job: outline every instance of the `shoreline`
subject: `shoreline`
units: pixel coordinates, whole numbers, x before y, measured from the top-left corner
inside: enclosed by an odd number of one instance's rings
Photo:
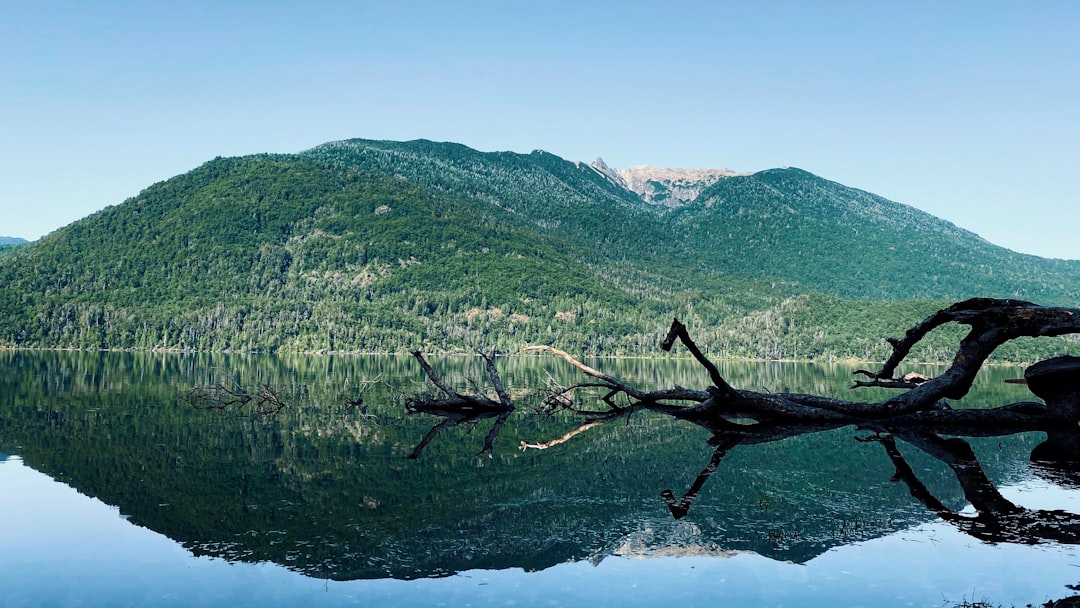
[[[277,357],[301,356],[320,357],[370,357],[374,356],[411,357],[411,352],[378,352],[317,350],[313,351],[281,351],[273,352],[218,350],[204,350],[181,348],[126,349],[85,349],[69,347],[38,347],[0,346],[0,352],[58,352],[81,353],[150,354],[262,356]],[[714,360],[718,362],[809,364],[881,365],[883,361],[843,357],[824,359],[776,359],[728,357]],[[694,360],[693,355],[683,354],[645,355],[581,355],[581,359],[602,360]],[[480,353],[461,351],[424,351],[425,356],[440,357],[478,357]],[[1024,367],[1032,365],[1038,361],[986,361],[982,365],[997,367]],[[495,358],[546,358],[541,354],[513,353],[498,352]],[[909,365],[940,366],[949,366],[953,361],[940,360],[936,361],[909,361]]]

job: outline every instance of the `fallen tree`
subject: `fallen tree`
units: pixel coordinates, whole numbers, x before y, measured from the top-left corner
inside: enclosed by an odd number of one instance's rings
[[[707,465],[679,498],[668,488],[660,494],[675,520],[684,517],[709,478],[718,470],[725,455],[738,446],[762,444],[850,425],[873,432],[868,439],[882,443],[897,469],[896,479],[908,484],[912,494],[932,511],[964,532],[984,540],[1077,542],[1079,537],[1074,514],[1023,509],[1003,499],[984,476],[968,445],[958,438],[946,439],[939,435],[995,436],[1027,431],[1044,431],[1047,439],[1032,451],[1031,462],[1042,472],[1074,486],[1080,455],[1080,357],[1059,356],[1027,367],[1022,382],[1044,402],[1019,402],[986,409],[953,409],[946,399],[960,399],[968,393],[978,371],[997,347],[1017,337],[1047,337],[1080,332],[1080,309],[1045,307],[1017,300],[971,299],[945,308],[912,327],[902,339],[889,339],[894,352],[879,370],[855,372],[870,379],[857,381],[852,388],[873,386],[905,390],[899,396],[877,403],[855,402],[812,395],[764,393],[735,389],[721,375],[717,367],[702,354],[681,322],[674,320],[661,348],[668,352],[678,340],[708,372],[712,385],[701,391],[681,387],[645,392],[584,364],[550,345],[525,348],[561,357],[593,380],[554,390],[547,398],[551,406],[578,411],[567,396],[580,387],[601,388],[608,410],[586,413],[591,419],[563,436],[546,442],[521,442],[520,449],[544,449],[564,442],[582,432],[643,409],[664,413],[709,429],[714,450]],[[895,436],[951,466],[979,516],[967,517],[948,510],[925,489],[896,448]],[[897,372],[915,344],[935,328],[950,322],[968,325],[972,330],[962,339],[950,368],[935,378]]]
[[[669,352],[679,341],[708,372],[712,384],[700,390],[678,386],[647,392],[590,366],[554,346],[525,346],[523,351],[547,353],[563,359],[589,377],[586,381],[551,389],[544,400],[548,411],[568,410],[587,419],[580,427],[558,438],[543,442],[521,442],[521,449],[552,447],[595,427],[643,410],[664,414],[702,426],[725,437],[758,443],[819,427],[832,428],[848,425],[874,431],[923,431],[970,436],[1007,434],[1024,431],[1075,428],[1080,420],[1080,358],[1067,356],[1053,358],[1028,367],[1023,381],[1042,401],[1026,401],[985,409],[954,409],[948,401],[964,398],[985,360],[1002,344],[1020,337],[1048,337],[1080,332],[1080,309],[1043,306],[1020,300],[977,298],[956,303],[915,324],[902,338],[888,338],[894,353],[877,371],[859,370],[855,373],[868,379],[855,381],[853,388],[880,387],[903,389],[901,394],[884,401],[868,403],[807,394],[757,392],[733,388],[694,342],[685,326],[675,318],[660,348]],[[500,417],[499,427],[514,406],[502,386],[491,357],[485,356],[488,372],[500,398],[496,401],[483,395],[461,396],[441,381],[419,352],[413,353],[428,376],[446,397],[438,400],[411,400],[408,409],[474,421],[479,415]],[[951,366],[934,378],[898,372],[913,347],[931,331],[949,322],[970,326],[970,332],[961,340]],[[602,408],[578,406],[571,397],[580,389],[600,390]],[[489,434],[483,451],[490,451],[494,438]]]
[[[901,395],[872,404],[805,394],[755,392],[733,388],[695,344],[684,325],[675,319],[660,348],[669,352],[679,341],[707,371],[712,385],[699,390],[677,386],[648,392],[592,367],[553,346],[525,346],[524,351],[554,354],[582,372],[589,379],[572,385],[550,387],[543,402],[547,412],[567,412],[585,419],[579,426],[552,440],[520,443],[521,450],[552,448],[592,429],[643,411],[660,413],[704,427],[713,433],[708,442],[715,448],[708,463],[679,498],[668,488],[660,494],[675,519],[685,516],[706,482],[719,468],[725,455],[736,447],[769,443],[800,435],[850,426],[870,435],[856,439],[881,443],[896,468],[896,475],[928,509],[965,532],[984,540],[1079,542],[1080,532],[1070,514],[1022,509],[1001,498],[982,473],[968,445],[958,438],[947,439],[940,436],[997,436],[1029,431],[1043,431],[1047,438],[1031,452],[1031,461],[1044,473],[1075,485],[1080,453],[1080,357],[1060,356],[1027,367],[1022,382],[1043,401],[1027,401],[980,409],[953,408],[949,402],[966,396],[978,371],[997,347],[1014,338],[1055,336],[1080,332],[1080,309],[1039,306],[1030,302],[982,298],[963,301],[941,310],[909,329],[902,339],[889,339],[894,354],[876,371],[859,370],[855,373],[869,379],[856,381],[853,388],[880,387],[902,389]],[[410,401],[409,411],[433,413],[446,418],[429,432],[410,456],[415,458],[440,429],[493,416],[499,419],[485,438],[483,452],[490,453],[496,436],[514,407],[488,355],[483,358],[500,400],[481,395],[463,396],[446,386],[418,351],[413,354],[445,398]],[[952,512],[929,493],[896,448],[897,437],[950,466],[979,513],[975,518]],[[949,322],[971,326],[948,369],[934,378],[898,371],[913,347],[933,329]],[[599,391],[602,406],[577,404],[575,397],[579,390]]]
[[[960,302],[937,312],[908,330],[903,339],[888,339],[894,352],[878,371],[856,371],[870,380],[855,381],[854,388],[873,386],[906,390],[902,394],[884,401],[867,403],[806,394],[764,393],[733,388],[699,349],[682,323],[675,319],[661,348],[670,351],[678,340],[707,371],[713,384],[700,391],[679,387],[646,392],[588,366],[553,346],[525,346],[526,351],[547,352],[567,361],[593,380],[558,389],[548,400],[556,405],[577,389],[588,387],[606,390],[603,400],[611,409],[608,413],[637,409],[661,412],[717,431],[747,431],[748,422],[767,426],[801,424],[856,425],[868,429],[921,428],[954,434],[977,435],[1003,427],[1019,430],[1034,430],[1080,423],[1080,358],[1063,356],[1038,363],[1026,369],[1025,382],[1044,402],[1020,402],[987,409],[953,409],[947,400],[961,399],[968,393],[979,369],[998,346],[1018,337],[1046,337],[1080,332],[1080,309],[1041,306],[1023,301],[978,298]],[[915,345],[933,329],[950,322],[971,326],[971,330],[961,341],[951,366],[935,378],[897,373],[900,366]],[[615,397],[623,397],[626,405],[616,405]]]

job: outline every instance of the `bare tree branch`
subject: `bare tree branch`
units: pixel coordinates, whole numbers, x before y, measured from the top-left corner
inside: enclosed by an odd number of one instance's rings
[[[550,389],[544,403],[547,411],[565,410],[579,415],[598,416],[559,438],[544,442],[521,442],[522,449],[544,449],[562,443],[583,432],[639,410],[653,411],[685,420],[719,433],[744,434],[756,441],[769,437],[770,428],[804,428],[808,425],[838,426],[850,423],[870,430],[913,429],[977,435],[1001,434],[1080,423],[1080,358],[1062,357],[1029,367],[1026,379],[1030,388],[1047,403],[1021,402],[988,409],[953,409],[946,400],[966,396],[979,369],[998,346],[1021,336],[1038,337],[1080,333],[1080,309],[1039,306],[1026,301],[978,298],[955,303],[914,325],[902,339],[890,339],[894,352],[879,371],[857,371],[871,380],[855,382],[855,387],[870,386],[906,389],[902,394],[882,402],[870,403],[804,394],[758,392],[733,388],[691,339],[687,327],[675,318],[660,348],[669,351],[677,340],[682,342],[697,362],[707,369],[712,385],[701,391],[677,386],[648,392],[588,365],[552,345],[525,345],[524,352],[544,352],[562,359],[594,381]],[[934,329],[952,321],[972,327],[961,341],[951,366],[935,379],[911,373],[895,379],[896,369],[918,342]],[[448,398],[429,402],[429,410],[464,412],[502,412],[514,407],[490,357],[484,356],[489,376],[499,396],[499,403],[483,395],[461,396],[440,380],[418,351],[413,353],[427,375]],[[594,411],[576,406],[568,395],[581,388],[600,390],[608,411]]]
[[[562,358],[587,375],[601,380],[613,386],[627,386],[612,377],[582,363],[566,352],[551,346],[543,345],[525,345],[522,350],[526,352],[540,351],[550,353]]]
[[[704,356],[689,335],[686,326],[675,317],[667,335],[659,347],[664,351],[669,352],[673,346],[676,339],[682,341],[692,355],[708,372],[713,385],[719,390],[721,395],[726,396],[734,395],[736,391],[724,380],[718,369],[708,358]]]
[[[486,436],[480,453],[491,453],[494,442],[514,409],[513,403],[495,367],[493,357],[481,353],[489,377],[499,397],[499,401],[495,401],[476,390],[475,395],[462,395],[449,386],[434,370],[419,350],[411,353],[417,360],[428,379],[447,396],[441,399],[431,399],[411,398],[406,401],[406,408],[413,413],[425,413],[445,418],[429,430],[407,458],[416,459],[439,432],[457,425],[474,423],[486,418],[497,418]]]
[[[424,357],[421,351],[417,350],[410,353],[414,358],[416,358],[425,374],[434,385],[450,398],[460,398],[460,396],[436,374]]]
[[[944,373],[886,402],[883,408],[884,415],[896,415],[924,409],[942,399],[960,399],[969,391],[978,371],[993,351],[1006,342],[1019,337],[1048,337],[1080,332],[1080,308],[1043,307],[1026,301],[977,298],[957,303],[932,315],[909,330],[903,340],[893,341],[894,353],[879,371],[873,373],[861,372],[875,379],[890,379],[901,361],[908,355],[912,347],[932,329],[951,321],[970,326],[971,330],[961,342],[952,364]]]

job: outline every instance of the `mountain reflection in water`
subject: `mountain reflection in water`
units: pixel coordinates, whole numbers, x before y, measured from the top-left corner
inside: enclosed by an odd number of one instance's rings
[[[984,546],[1009,547],[1032,542],[1064,563],[1076,555],[1077,525],[1074,478],[1060,457],[1030,466],[1031,455],[1046,451],[1047,434],[1031,433],[971,441],[932,436],[877,436],[848,427],[791,435],[771,442],[726,444],[701,429],[659,416],[639,416],[585,433],[551,450],[519,452],[517,444],[573,429],[575,420],[540,416],[520,406],[502,430],[490,455],[480,454],[491,423],[479,420],[442,429],[415,460],[407,458],[439,419],[406,414],[401,400],[387,385],[421,387],[422,377],[410,357],[270,357],[0,352],[0,452],[118,510],[131,523],[173,539],[192,554],[236,563],[271,564],[320,580],[413,579],[454,575],[501,577],[496,571],[571,573],[582,587],[612,583],[600,573],[622,572],[646,585],[642,571],[620,558],[649,557],[654,573],[675,567],[662,558],[676,556],[681,575],[690,564],[702,572],[720,567],[702,558],[723,557],[763,588],[791,579],[788,562],[812,567],[843,556],[850,562],[820,576],[841,578],[882,544],[917,543],[932,546],[954,533],[968,538],[943,544],[958,584],[975,576],[986,588],[946,588],[938,574],[920,576],[936,588],[925,594],[935,605],[1000,589],[995,602],[1027,603],[1070,594],[1065,585],[1080,582],[1080,571],[1043,568],[1025,588],[1001,588],[1007,573],[989,581]],[[273,387],[290,407],[273,417],[233,416],[192,408],[180,400],[185,390],[225,378]],[[734,384],[828,394],[844,392],[851,369],[805,365],[729,364],[723,373]],[[692,386],[707,383],[691,361],[604,362],[637,383]],[[567,371],[543,359],[499,359],[500,374],[517,396]],[[991,367],[965,402],[979,406],[1028,399],[1023,387],[1000,383],[1017,371]],[[1043,487],[1075,498],[1070,506],[1025,506],[1001,488]],[[448,382],[461,386],[484,376],[475,357],[434,360]],[[707,599],[720,582],[694,579],[685,592]],[[376,377],[387,382],[366,385],[362,407],[355,407],[356,387]],[[1067,448],[1075,438],[1067,433],[1053,440]],[[891,564],[881,578],[900,577]],[[973,544],[971,556],[957,548]],[[1001,571],[1018,570],[1007,560]]]

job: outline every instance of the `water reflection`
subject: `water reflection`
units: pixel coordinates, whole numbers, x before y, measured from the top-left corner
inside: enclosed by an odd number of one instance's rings
[[[488,427],[467,422],[441,428],[436,439],[423,440],[440,419],[424,413],[407,416],[402,399],[387,387],[420,385],[424,378],[411,358],[262,358],[227,356],[0,352],[0,454],[19,454],[26,465],[120,510],[132,523],[174,539],[193,554],[237,562],[272,563],[322,580],[409,579],[512,568],[531,573],[570,563],[600,563],[633,556],[733,556],[750,552],[781,563],[809,564],[825,556],[941,521],[987,542],[1076,544],[1075,514],[1018,506],[994,488],[1030,479],[1029,459],[1063,488],[1076,469],[1076,433],[1028,433],[956,444],[951,438],[875,436],[846,427],[756,429],[757,435],[716,434],[660,416],[643,415],[597,429],[553,450],[518,452],[520,441],[575,428],[574,419],[541,417],[528,407],[517,408],[488,452],[484,450]],[[186,406],[179,398],[190,387],[218,383],[223,373],[275,388],[292,406],[271,420],[221,416]],[[728,365],[721,371],[739,385],[839,394],[848,386],[850,368],[783,365]],[[607,369],[643,386],[707,383],[692,360],[604,362]],[[564,372],[542,359],[498,360],[509,393],[519,395]],[[992,368],[970,397],[977,405],[1028,399],[1023,388],[1000,383],[1016,371]],[[483,360],[464,358],[432,361],[444,379],[459,390],[485,378]],[[387,381],[366,388],[362,407],[349,407],[359,383],[379,376]]]
[[[1004,542],[1030,544],[1049,542],[1076,544],[1080,541],[1080,515],[1058,509],[1050,510],[1024,508],[1006,499],[986,474],[968,443],[960,438],[945,439],[933,434],[921,433],[904,435],[905,440],[946,464],[954,472],[968,502],[977,511],[975,516],[964,515],[947,507],[927,489],[897,447],[895,439],[890,435],[876,435],[871,440],[881,443],[896,468],[896,478],[907,484],[913,496],[925,505],[928,510],[965,533],[985,542]],[[1074,439],[1080,435],[1080,429],[1073,429],[1069,433]],[[1036,454],[1045,442],[1034,449]],[[1076,459],[1077,454],[1073,454],[1073,463]]]
[[[1061,510],[1034,510],[1018,506],[1004,498],[987,475],[968,442],[959,438],[946,439],[933,433],[903,432],[896,435],[946,465],[955,475],[966,500],[978,513],[973,517],[960,514],[937,498],[918,477],[898,447],[895,434],[878,432],[856,441],[881,443],[896,470],[891,480],[904,482],[911,492],[931,513],[977,539],[988,542],[1010,542],[1030,544],[1045,542],[1080,544],[1080,515]],[[723,458],[736,446],[773,442],[803,434],[821,432],[835,427],[792,425],[784,426],[754,425],[741,432],[716,433],[708,442],[716,447],[709,461],[679,500],[669,488],[662,491],[661,496],[675,520],[685,517],[707,481],[720,469]],[[1038,475],[1068,487],[1075,487],[1077,464],[1080,460],[1080,428],[1050,431],[1048,439],[1037,445],[1031,451],[1032,470]]]

